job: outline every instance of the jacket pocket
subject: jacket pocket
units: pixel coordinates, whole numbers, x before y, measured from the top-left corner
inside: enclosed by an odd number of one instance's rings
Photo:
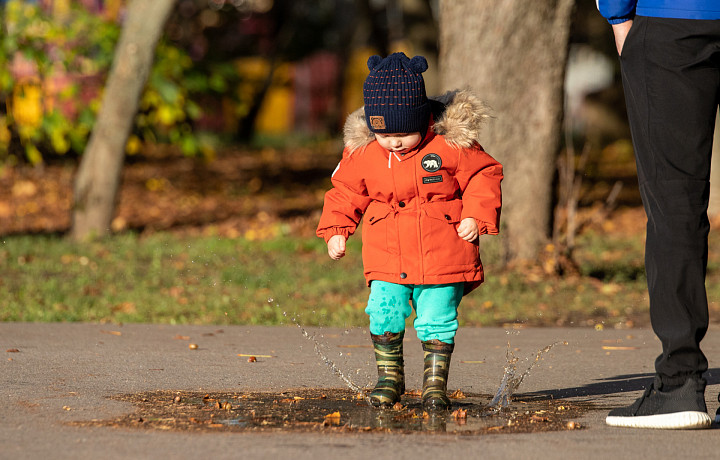
[[[424,213],[427,217],[422,234],[425,257],[430,263],[440,266],[464,266],[479,264],[479,254],[477,246],[460,238],[457,233],[457,227],[461,220],[462,210],[462,200],[453,200],[451,201],[426,203],[423,207]]]
[[[364,267],[366,272],[386,265],[392,253],[392,249],[398,246],[391,244],[396,238],[393,237],[395,224],[393,218],[394,212],[390,206],[377,202],[372,202],[368,207],[365,213],[363,221],[362,236],[363,245],[362,250]]]

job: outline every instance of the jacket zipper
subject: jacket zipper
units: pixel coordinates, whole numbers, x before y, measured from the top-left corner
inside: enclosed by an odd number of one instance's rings
[[[413,182],[414,182],[417,212],[417,224],[418,252],[420,267],[421,284],[424,284],[424,261],[423,240],[422,236],[421,213],[420,203],[421,204],[419,185],[418,187],[418,172],[417,170],[419,162],[413,160],[413,166],[412,170],[413,174]]]

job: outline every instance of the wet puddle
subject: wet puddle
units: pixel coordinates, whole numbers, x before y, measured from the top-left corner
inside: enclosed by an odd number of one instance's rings
[[[540,349],[532,356],[522,360],[514,355],[509,342],[506,354],[507,360],[499,387],[495,395],[466,394],[459,390],[450,394],[452,410],[429,413],[423,410],[418,389],[404,394],[402,400],[392,408],[378,410],[369,404],[368,389],[358,385],[329,358],[330,354],[316,335],[308,333],[295,318],[290,318],[299,328],[303,336],[313,343],[315,352],[331,371],[348,386],[344,389],[298,389],[281,392],[217,392],[211,393],[167,390],[114,396],[109,399],[130,402],[136,406],[136,412],[115,419],[74,422],[73,425],[184,431],[243,432],[312,431],[334,433],[390,432],[395,433],[446,433],[458,435],[479,435],[497,433],[521,433],[583,429],[577,420],[593,406],[589,403],[559,400],[544,396],[515,394],[521,383],[553,347],[568,342],[557,342]]]
[[[185,431],[228,432],[258,432],[297,431],[370,433],[375,432],[409,433],[420,432],[477,435],[497,433],[521,433],[581,429],[578,419],[591,408],[589,404],[550,399],[543,397],[517,395],[503,408],[491,408],[492,395],[464,394],[458,390],[451,395],[453,410],[427,414],[422,408],[418,391],[405,394],[401,402],[391,409],[377,409],[367,405],[365,393],[344,389],[299,389],[282,392],[257,392],[211,393],[179,391],[158,391],[114,396],[109,399],[131,402],[138,408],[135,412],[115,419],[76,422],[72,425]]]

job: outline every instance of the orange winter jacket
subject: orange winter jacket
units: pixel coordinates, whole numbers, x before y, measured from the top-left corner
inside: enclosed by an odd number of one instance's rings
[[[483,270],[476,241],[471,243],[459,238],[456,228],[462,219],[469,217],[476,219],[480,234],[498,234],[501,194],[502,166],[483,150],[477,141],[480,125],[485,117],[480,100],[468,91],[447,93],[441,101],[446,109],[431,124],[426,137],[417,148],[401,156],[390,153],[379,145],[367,128],[362,108],[350,115],[345,127],[345,147],[342,158],[332,177],[333,188],[326,193],[323,211],[316,233],[326,241],[338,234],[348,237],[354,233],[362,219],[363,262],[366,281],[379,280],[401,284],[440,284],[466,282],[466,294],[483,282]]]

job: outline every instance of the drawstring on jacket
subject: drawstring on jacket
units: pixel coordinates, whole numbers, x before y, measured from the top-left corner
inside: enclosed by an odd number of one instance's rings
[[[387,152],[389,153],[388,158],[388,168],[391,169],[391,161],[393,154],[399,163],[400,160],[401,161],[397,154],[394,152]]]

